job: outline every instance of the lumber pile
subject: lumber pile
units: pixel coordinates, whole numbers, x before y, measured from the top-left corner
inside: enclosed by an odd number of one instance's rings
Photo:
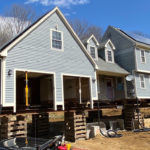
[[[49,114],[47,113],[40,113],[38,114],[33,114],[32,117],[32,137],[41,138],[48,138],[49,130]]]
[[[84,113],[85,112],[78,112],[74,111],[72,112],[65,112],[65,140],[68,141],[75,142],[77,140],[86,139],[86,117]]]
[[[27,124],[25,118],[25,116],[20,116],[22,115],[18,116],[14,115],[12,116],[5,116],[1,117],[0,133],[0,138],[1,140],[5,139],[9,139],[15,137],[26,137],[27,135]]]

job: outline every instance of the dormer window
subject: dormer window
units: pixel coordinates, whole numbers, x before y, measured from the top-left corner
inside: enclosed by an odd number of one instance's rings
[[[106,58],[105,56],[107,62],[114,63],[114,54],[112,50],[108,49],[106,49],[106,54],[105,52],[106,56],[105,54]]]
[[[63,40],[62,36],[63,36],[61,31],[53,30],[51,30],[51,47],[52,49],[61,50],[63,49],[63,41],[62,38]]]
[[[90,53],[93,58],[96,59],[96,52],[95,47],[91,46],[90,47]]]

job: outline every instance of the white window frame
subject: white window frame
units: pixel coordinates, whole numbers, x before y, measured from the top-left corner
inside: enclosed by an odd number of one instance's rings
[[[145,50],[140,50],[140,57],[141,63],[145,63],[146,63],[146,61]],[[142,56],[145,60],[144,62],[142,60]],[[143,54],[145,55],[143,56],[142,55],[142,52],[145,52]]]
[[[106,47],[105,52],[105,56],[106,62],[110,63],[114,63],[114,51],[110,49],[107,49]],[[112,57],[112,61],[109,61],[108,58],[108,51],[111,51]]]
[[[55,29],[50,29],[50,46],[52,50],[60,51],[64,51],[64,43],[63,36],[63,32]],[[61,37],[62,45],[61,49],[57,48],[54,48],[52,45],[52,39],[53,41],[52,37],[52,33],[53,31],[60,32],[61,33]]]
[[[140,87],[142,89],[146,89],[145,81],[145,77],[144,74],[139,74]],[[144,87],[141,86],[142,84],[143,81]],[[142,82],[141,78],[142,76],[143,80]]]
[[[92,46],[95,50],[95,58],[91,57],[95,60],[99,59],[98,58],[97,49],[95,46],[89,45],[89,51],[91,56],[92,56],[91,53],[91,48]]]

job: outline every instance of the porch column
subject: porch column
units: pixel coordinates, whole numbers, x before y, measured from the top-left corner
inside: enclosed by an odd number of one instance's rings
[[[79,99],[80,105],[82,103],[81,94],[82,94],[81,85],[81,78],[79,76]]]

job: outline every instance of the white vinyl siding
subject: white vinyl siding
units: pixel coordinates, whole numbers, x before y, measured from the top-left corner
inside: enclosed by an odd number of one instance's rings
[[[141,88],[145,88],[145,79],[143,74],[141,74],[139,75],[140,81],[140,86]]]
[[[141,57],[141,63],[145,63],[146,61],[145,55],[145,51],[143,50],[140,51]]]

